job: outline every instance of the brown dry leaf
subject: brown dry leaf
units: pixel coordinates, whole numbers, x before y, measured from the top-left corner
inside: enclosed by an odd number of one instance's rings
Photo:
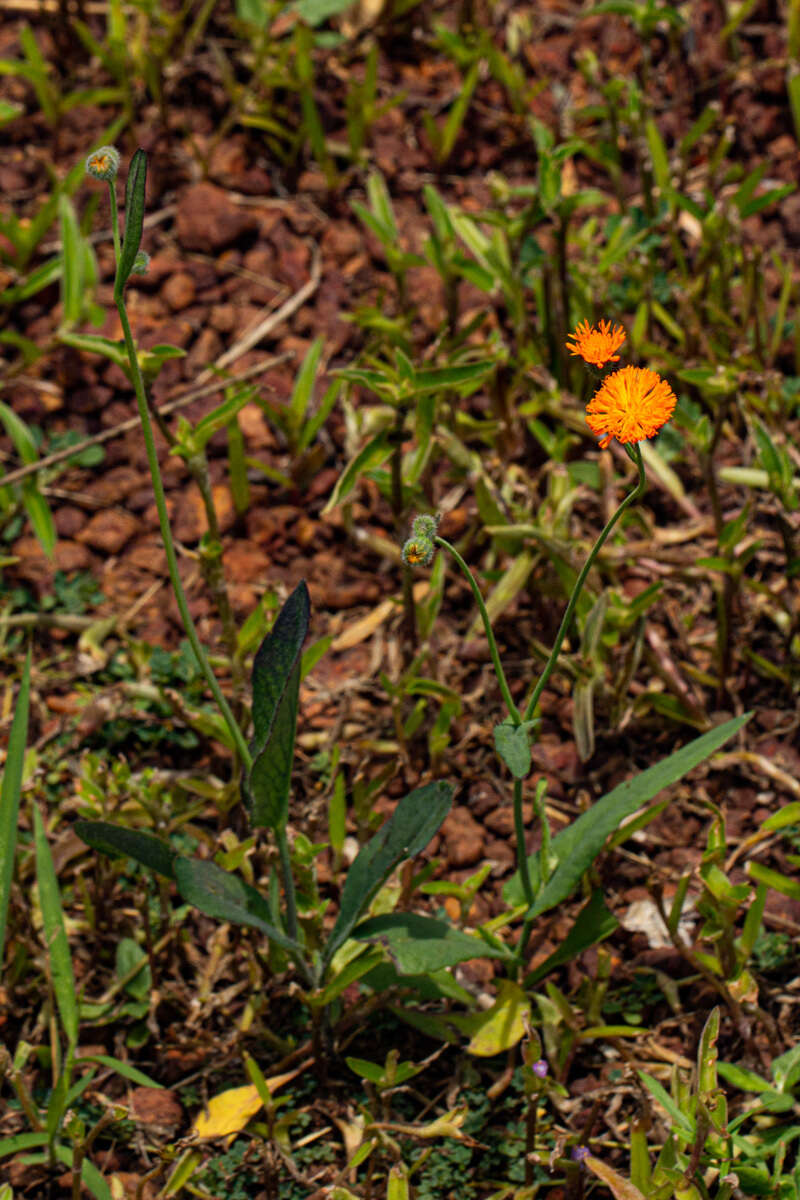
[[[616,1200],[645,1200],[640,1190],[633,1184],[625,1179],[605,1163],[589,1155],[584,1161],[584,1165],[594,1173],[611,1191]]]
[[[393,598],[379,603],[370,613],[351,624],[331,643],[331,649],[336,652],[349,649],[369,638],[376,629],[398,610],[398,604]],[[415,603],[419,602],[425,595],[429,589],[429,583],[423,580],[416,583],[413,590]]]

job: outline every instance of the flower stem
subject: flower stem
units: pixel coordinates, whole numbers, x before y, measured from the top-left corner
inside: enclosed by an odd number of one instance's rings
[[[577,578],[549,657],[542,673],[532,693],[525,710],[524,719],[528,721],[532,718],[543,689],[547,682],[555,666],[574,613],[581,591],[591,568],[600,550],[625,510],[633,504],[643,493],[646,483],[645,469],[638,442],[633,444],[633,449],[627,452],[637,467],[639,476],[636,486],[625,498],[602,530]]]
[[[118,208],[114,181],[110,180],[108,184],[110,197],[110,202],[111,218],[113,242],[115,255],[115,263],[119,263],[121,251],[121,244],[120,240]]]
[[[481,615],[489,647],[495,674],[507,709],[514,725],[521,725],[522,718],[510,692],[501,661],[485,603],[477,584],[468,566],[455,547],[437,534],[433,539],[434,544],[449,552],[455,560],[469,584]]]
[[[228,728],[238,755],[247,770],[252,765],[252,759],[245,738],[211,668],[192,619],[179,573],[176,553],[173,542],[151,420],[135,345],[123,297],[119,296],[116,300],[131,370],[150,472],[162,539],[166,555],[169,575],[183,625],[199,667],[206,680],[221,714]]]

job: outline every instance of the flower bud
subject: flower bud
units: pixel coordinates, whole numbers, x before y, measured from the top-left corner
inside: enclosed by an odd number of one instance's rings
[[[116,178],[120,161],[119,152],[113,146],[104,146],[91,153],[86,160],[86,172],[95,179],[111,182]]]
[[[401,553],[404,562],[409,566],[417,565],[428,566],[433,559],[435,548],[432,540],[418,536],[410,539],[404,544]]]
[[[412,524],[412,536],[427,541],[436,536],[440,518],[438,515],[434,516],[425,514],[421,514],[415,518]]]
[[[146,252],[140,249],[137,253],[131,271],[132,274],[145,275],[148,270],[150,262],[150,255]]]

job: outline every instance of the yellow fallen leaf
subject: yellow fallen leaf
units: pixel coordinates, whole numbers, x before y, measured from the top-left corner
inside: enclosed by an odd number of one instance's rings
[[[262,1100],[254,1085],[245,1085],[219,1093],[209,1101],[206,1109],[198,1115],[191,1130],[201,1138],[211,1138],[231,1136],[241,1131],[262,1106]],[[279,1087],[293,1079],[303,1071],[308,1064],[308,1061],[294,1071],[266,1079],[267,1085],[271,1094]]]
[[[512,981],[506,980],[499,985],[497,998],[492,1007],[482,1014],[479,1021],[472,1027],[474,1031],[467,1048],[470,1053],[479,1056],[491,1057],[508,1049],[520,1041],[525,1033],[525,1024],[530,1015],[530,1003],[522,989]]]
[[[644,1200],[642,1193],[635,1185],[621,1176],[608,1165],[592,1156],[589,1156],[583,1160],[585,1166],[589,1169],[604,1183],[608,1186],[616,1200]]]

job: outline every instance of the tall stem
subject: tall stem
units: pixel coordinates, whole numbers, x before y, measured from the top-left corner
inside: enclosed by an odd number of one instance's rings
[[[437,534],[433,539],[434,544],[449,552],[457,563],[470,586],[482,619],[497,680],[501,690],[505,704],[514,725],[519,725],[522,720],[518,709],[511,695],[500,658],[486,606],[477,584],[468,566],[455,547]]]
[[[638,470],[639,478],[636,486],[623,501],[607,523],[598,538],[577,578],[560,626],[549,658],[528,702],[523,719],[531,720],[542,692],[555,666],[574,613],[581,591],[591,568],[600,550],[624,512],[629,507],[640,497],[646,487],[646,476],[640,448],[637,441],[629,453]]]
[[[518,866],[526,904],[530,907],[534,900],[534,895],[527,853],[522,804],[522,781],[515,778],[513,792],[513,805],[515,832]]]
[[[402,447],[404,434],[405,410],[401,402],[397,407],[392,435],[393,445],[391,460],[391,497],[392,509],[395,522],[395,532],[399,537],[404,511],[402,479]],[[413,658],[417,644],[416,621],[412,576],[408,566],[403,564],[402,582],[404,667],[408,666]]]
[[[166,555],[169,575],[183,625],[199,667],[206,680],[221,714],[229,730],[238,755],[247,769],[251,766],[252,760],[245,738],[211,668],[200,641],[190,612],[181,580],[166,505],[166,500],[144,386],[124,299],[120,296],[116,300],[132,374],[162,539]]]

